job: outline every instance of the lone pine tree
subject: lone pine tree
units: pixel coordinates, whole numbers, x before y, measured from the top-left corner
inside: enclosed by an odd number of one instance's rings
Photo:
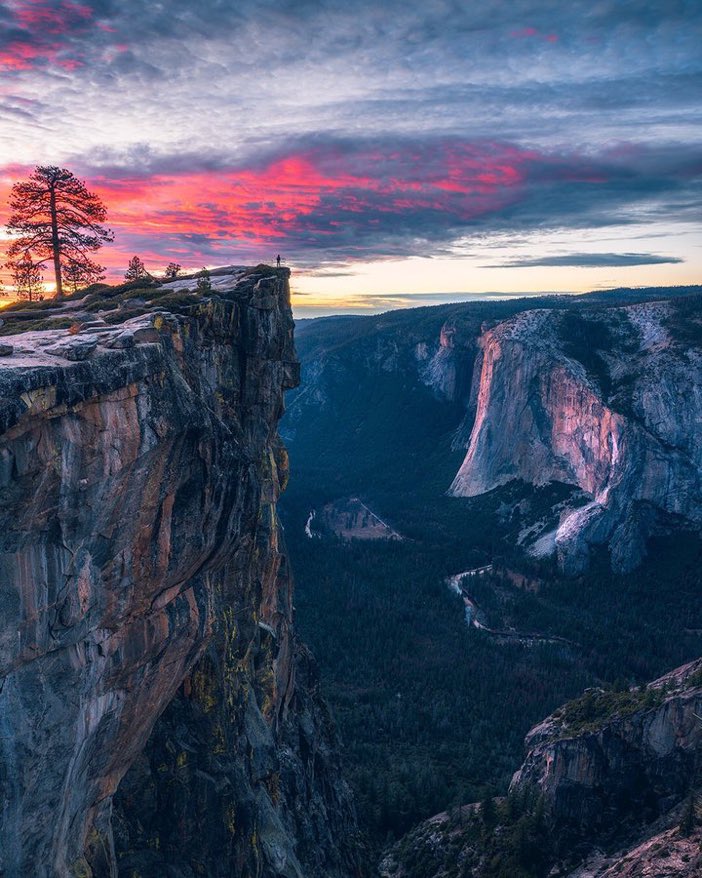
[[[12,213],[7,224],[7,229],[14,237],[8,251],[10,259],[23,258],[26,253],[38,266],[53,260],[57,299],[63,295],[63,272],[70,264],[72,273],[79,269],[86,283],[103,277],[103,268],[90,258],[103,244],[114,240],[113,232],[102,225],[106,219],[106,208],[98,196],[88,191],[84,183],[67,170],[53,166],[37,166],[27,181],[13,184],[9,202]]]

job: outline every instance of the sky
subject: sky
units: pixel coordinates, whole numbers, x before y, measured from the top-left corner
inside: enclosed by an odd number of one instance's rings
[[[702,282],[702,3],[698,0],[541,0],[421,0],[355,0],[173,0],[147,3],[134,0],[0,0],[0,225],[6,220],[9,188],[39,164],[57,164],[75,171],[105,202],[116,242],[99,252],[111,280],[120,278],[134,253],[156,272],[172,260],[193,267],[273,261],[278,253],[293,270],[294,307],[300,315],[346,311],[363,312],[474,296]],[[8,237],[0,230],[0,251]]]

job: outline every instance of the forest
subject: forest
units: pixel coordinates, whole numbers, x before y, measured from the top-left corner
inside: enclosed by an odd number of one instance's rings
[[[530,727],[567,700],[594,684],[616,689],[646,681],[698,655],[702,644],[702,608],[697,600],[702,582],[702,541],[690,535],[661,538],[652,544],[648,562],[633,574],[613,576],[604,551],[586,575],[571,580],[558,576],[550,562],[532,563],[527,575],[537,590],[520,589],[507,574],[512,563],[505,544],[494,554],[496,496],[474,501],[437,500],[433,517],[424,517],[423,534],[398,541],[342,541],[330,535],[310,539],[304,535],[304,523],[313,498],[304,495],[299,480],[282,505],[287,541],[296,580],[296,622],[320,663],[326,694],[332,705],[344,745],[349,776],[358,795],[368,829],[378,843],[398,837],[422,819],[456,805],[503,793],[522,756],[524,735]],[[565,637],[573,645],[507,643],[465,625],[462,600],[445,585],[447,576],[489,559],[497,562],[493,574],[471,579],[470,590],[492,625]],[[393,508],[385,494],[364,496],[403,533],[413,533],[418,509],[407,509],[407,496]],[[454,512],[449,504],[463,506],[459,534]]]
[[[523,755],[523,737],[530,728],[569,699],[596,685],[618,693],[698,656],[702,650],[702,540],[685,531],[651,540],[644,565],[629,575],[613,575],[606,548],[594,554],[588,574],[570,578],[560,575],[553,560],[531,558],[515,545],[520,530],[532,520],[547,520],[564,500],[575,505],[585,500],[573,487],[554,482],[538,489],[516,481],[475,499],[449,497],[445,493],[466,451],[451,444],[464,413],[462,406],[438,398],[398,361],[390,368],[368,366],[372,319],[340,319],[304,329],[299,342],[304,367],[329,346],[343,367],[330,370],[324,403],[296,418],[295,396],[281,428],[290,451],[291,479],[279,506],[296,582],[296,622],[317,658],[343,743],[348,775],[355,789],[366,827],[377,847],[402,835],[423,819],[455,806],[503,794]],[[355,495],[403,536],[401,541],[343,541],[324,529],[310,539],[303,530],[311,510]],[[528,642],[503,638],[466,626],[462,599],[447,587],[447,577],[484,564],[494,565],[491,574],[470,579],[470,595],[490,627],[555,636],[568,642]],[[420,323],[447,318],[438,308],[391,316],[403,338]],[[571,344],[587,347],[591,339],[572,337]],[[681,299],[676,314],[688,305]]]

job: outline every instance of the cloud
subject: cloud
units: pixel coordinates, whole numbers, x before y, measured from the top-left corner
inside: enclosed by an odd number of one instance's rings
[[[647,216],[674,211],[681,217],[702,207],[702,169],[687,149],[653,151],[640,148],[609,150],[600,155],[537,151],[511,143],[430,139],[299,143],[293,150],[228,165],[208,154],[200,169],[192,158],[189,171],[167,156],[160,172],[158,159],[151,159],[147,174],[123,178],[119,173],[94,178],[94,185],[109,205],[116,229],[129,233],[147,223],[140,235],[201,243],[213,257],[229,246],[237,252],[283,247],[288,257],[302,263],[445,253],[450,242],[493,231],[596,227],[634,223]]]
[[[298,276],[329,278],[350,277],[357,276],[357,272],[348,270],[325,268],[321,268],[317,269],[304,269],[297,272]]]
[[[547,266],[570,267],[627,267],[645,265],[675,264],[684,262],[682,258],[646,253],[572,253],[568,254],[532,258],[514,259],[487,267],[532,267]]]
[[[682,217],[702,209],[702,169],[696,155],[685,147],[657,149],[621,146],[598,154],[539,150],[508,142],[430,138],[407,139],[325,140],[315,137],[236,161],[210,151],[201,156],[159,155],[149,150],[122,155],[104,154],[78,168],[109,208],[110,225],[117,233],[116,254],[104,250],[109,264],[125,265],[127,253],[139,253],[153,260],[193,260],[195,264],[238,262],[267,257],[274,251],[303,267],[320,266],[325,276],[340,276],[349,261],[448,254],[456,241],[469,242],[491,232],[530,233],[542,229],[594,228],[634,223],[651,216],[673,212]],[[680,260],[643,253],[559,255],[508,263],[512,265],[630,265],[672,263]],[[9,168],[0,176],[7,181],[23,176],[24,168]]]
[[[497,234],[657,223],[698,222],[701,203],[700,124],[702,5],[683,1],[667,3],[574,0],[557,8],[548,0],[487,0],[479,4],[432,0],[419,4],[390,0],[381,7],[370,0],[258,0],[148,3],[138,0],[11,0],[0,7],[0,169],[16,162],[65,164],[87,179],[106,201],[119,239],[104,258],[117,270],[137,250],[156,260],[192,258],[195,264],[263,257],[280,250],[303,266],[335,262],[337,275],[348,260],[454,253],[462,242]]]
[[[48,0],[19,0],[6,8],[0,22],[0,71],[6,75],[46,67],[54,67],[64,71],[74,71],[83,64],[81,48],[74,52],[76,38],[85,38],[88,43],[94,25],[92,7],[70,0],[55,2]]]
[[[477,5],[432,0],[419,4],[390,0],[381,8],[368,0],[348,4],[339,0],[243,0],[235,4],[212,0],[145,3],[141,0],[13,0],[0,24],[0,51],[8,47],[14,77],[28,93],[49,95],[47,115],[60,137],[40,146],[71,154],[82,144],[92,149],[118,140],[128,147],[136,138],[155,144],[179,142],[177,152],[188,152],[188,141],[201,153],[207,143],[228,141],[234,149],[249,140],[261,145],[306,131],[338,136],[355,132],[408,134],[431,130],[440,134],[558,142],[610,139],[623,123],[640,126],[646,140],[668,135],[681,121],[676,109],[695,102],[699,111],[701,6],[693,3],[652,4],[646,0],[589,2],[574,0],[557,10],[548,0],[488,0]],[[17,157],[0,155],[0,163]],[[694,127],[695,117],[683,120]],[[633,113],[623,121],[621,111]]]

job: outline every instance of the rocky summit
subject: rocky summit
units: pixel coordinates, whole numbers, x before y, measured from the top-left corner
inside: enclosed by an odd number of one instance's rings
[[[277,432],[285,390],[298,382],[287,271],[261,267],[222,271],[203,290],[190,283],[99,288],[58,306],[6,313],[0,364],[0,779],[4,799],[0,825],[0,873],[11,878],[67,876],[265,876],[345,878],[359,873],[361,856],[353,803],[339,772],[334,728],[319,693],[314,663],[294,634],[291,581],[275,505],[287,479],[287,456]]]

